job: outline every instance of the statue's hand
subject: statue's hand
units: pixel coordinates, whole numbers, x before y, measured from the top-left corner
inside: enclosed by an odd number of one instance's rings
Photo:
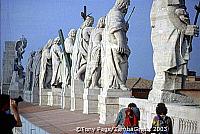
[[[193,36],[198,37],[199,35],[199,27],[196,25],[187,25],[185,32],[185,35]]]
[[[124,46],[120,46],[117,48],[117,52],[121,53],[125,53],[126,49]]]

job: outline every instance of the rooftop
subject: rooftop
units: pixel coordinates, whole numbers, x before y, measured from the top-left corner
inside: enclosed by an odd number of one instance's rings
[[[78,127],[95,128],[99,127],[104,128],[107,126],[98,123],[99,119],[99,115],[97,114],[91,114],[87,115],[82,113],[82,111],[73,111],[73,112],[69,110],[60,109],[57,107],[43,106],[39,106],[24,102],[23,102],[19,104],[19,110],[21,115],[29,121],[35,125],[41,128],[50,133],[55,134],[77,134],[76,129]]]

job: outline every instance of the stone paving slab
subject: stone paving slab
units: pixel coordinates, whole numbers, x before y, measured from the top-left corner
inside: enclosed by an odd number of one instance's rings
[[[82,111],[73,111],[60,109],[57,107],[43,106],[39,106],[24,102],[18,105],[20,110],[19,110],[21,115],[32,123],[48,132],[52,134],[77,134],[77,133],[76,129],[80,127],[91,128],[95,128],[97,129],[98,127],[105,128],[109,126],[107,124],[107,126],[99,124],[99,115],[97,114],[91,114],[87,115],[82,113]],[[104,132],[96,132],[96,134],[99,134]]]

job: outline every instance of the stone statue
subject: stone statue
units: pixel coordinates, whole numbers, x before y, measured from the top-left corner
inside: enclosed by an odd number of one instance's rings
[[[35,88],[39,89],[39,81],[40,69],[41,63],[42,53],[42,49],[41,49],[37,51],[34,58],[33,65],[33,83],[32,90],[36,89]]]
[[[68,37],[66,38],[64,43],[65,47],[66,54],[67,53],[71,54],[70,55],[71,60],[70,63],[72,60],[72,56],[74,44],[76,36],[76,34],[77,30],[73,29],[72,28],[68,34]],[[63,83],[64,84],[70,85],[70,77],[68,76],[72,74],[68,71],[67,65],[66,63],[64,53],[62,56],[62,69],[61,67],[62,72],[61,74],[62,80],[61,80]]]
[[[51,86],[61,86],[61,79],[60,72],[60,68],[62,53],[62,49],[60,47],[60,38],[58,37],[54,39],[53,44],[50,50],[50,54],[52,61],[52,71],[53,71],[52,73]]]
[[[21,39],[20,37],[20,40],[17,41],[15,47],[16,52],[16,56],[14,66],[15,64],[14,69],[14,70],[19,72],[18,73],[19,78],[23,78],[24,77],[23,73],[24,73],[23,71],[24,69],[22,65],[21,60],[23,59],[23,55],[25,51],[25,49],[27,45],[27,40],[23,35]]]
[[[33,82],[33,65],[34,57],[36,52],[34,51],[32,51],[28,60],[28,62],[26,67],[25,82],[24,90],[26,90],[31,91]]]
[[[198,34],[198,30],[196,25],[191,25],[190,22],[189,16],[186,10],[185,4],[185,0],[154,0],[151,11],[151,23],[152,29],[151,38],[153,49],[153,62],[154,66],[155,74],[153,85],[153,90],[171,90],[180,89],[184,87],[184,82],[187,75],[187,67],[191,50],[191,46],[190,42],[191,36]]]
[[[72,28],[68,34],[68,37],[66,38],[64,43],[66,52],[71,54],[71,59],[72,57],[73,48],[76,36],[76,34],[77,30],[73,29]]]
[[[128,7],[130,4],[130,0],[116,0],[116,2],[114,6],[109,12],[106,17],[105,22],[105,28],[103,32],[103,44],[102,51],[104,51],[102,55],[103,69],[102,71],[103,87],[107,89],[113,88],[111,89],[117,89],[128,90],[128,89],[125,85],[127,79],[128,71],[128,58],[130,54],[130,50],[127,44],[128,44],[128,39],[126,35],[126,33],[128,30],[129,25],[128,24],[125,20],[125,16],[127,13]]]
[[[50,58],[51,57],[50,54],[50,49],[53,44],[53,40],[50,39],[46,45],[44,47],[42,51],[41,63],[40,68],[40,88],[46,89],[50,89],[51,87],[52,70],[52,62]]]
[[[72,57],[73,57],[72,64],[72,78],[79,79],[83,81],[84,81],[86,67],[87,61],[87,50],[89,45],[89,41],[92,28],[93,30],[92,26],[94,22],[94,18],[90,16],[87,16],[85,21],[84,21],[82,26],[78,30],[76,36],[75,44],[74,45]]]
[[[101,73],[101,60],[100,62],[101,56],[101,49],[102,33],[105,26],[105,17],[101,17],[98,22],[96,28],[92,30],[90,37],[89,45],[88,50],[87,63],[85,79],[85,88],[100,88],[99,81]]]

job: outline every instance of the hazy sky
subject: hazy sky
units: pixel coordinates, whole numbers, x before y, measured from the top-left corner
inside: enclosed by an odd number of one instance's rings
[[[30,51],[39,49],[39,48],[43,47],[50,38],[54,38],[58,36],[58,30],[62,28],[65,38],[71,28],[76,28],[77,30],[83,21],[79,14],[83,10],[83,6],[86,5],[88,9],[88,13],[92,13],[95,19],[95,26],[97,21],[101,16],[105,16],[109,10],[114,4],[115,0],[1,0],[1,47],[3,48],[5,41],[10,40],[17,40],[23,35],[28,39],[28,45],[25,52],[23,62],[25,66],[30,53]],[[154,75],[153,65],[152,60],[152,49],[150,37],[150,12],[152,0],[131,0],[131,4],[128,15],[133,7],[134,6],[136,7],[132,17],[130,20],[130,27],[128,32],[129,44],[131,50],[131,54],[129,60],[129,77],[140,77],[148,79],[153,79]],[[194,39],[193,50],[191,57],[189,69],[197,71],[200,76],[200,37]],[[199,0],[186,0],[189,13],[191,17],[191,21],[193,22],[195,14],[194,9],[194,5],[198,3]]]

